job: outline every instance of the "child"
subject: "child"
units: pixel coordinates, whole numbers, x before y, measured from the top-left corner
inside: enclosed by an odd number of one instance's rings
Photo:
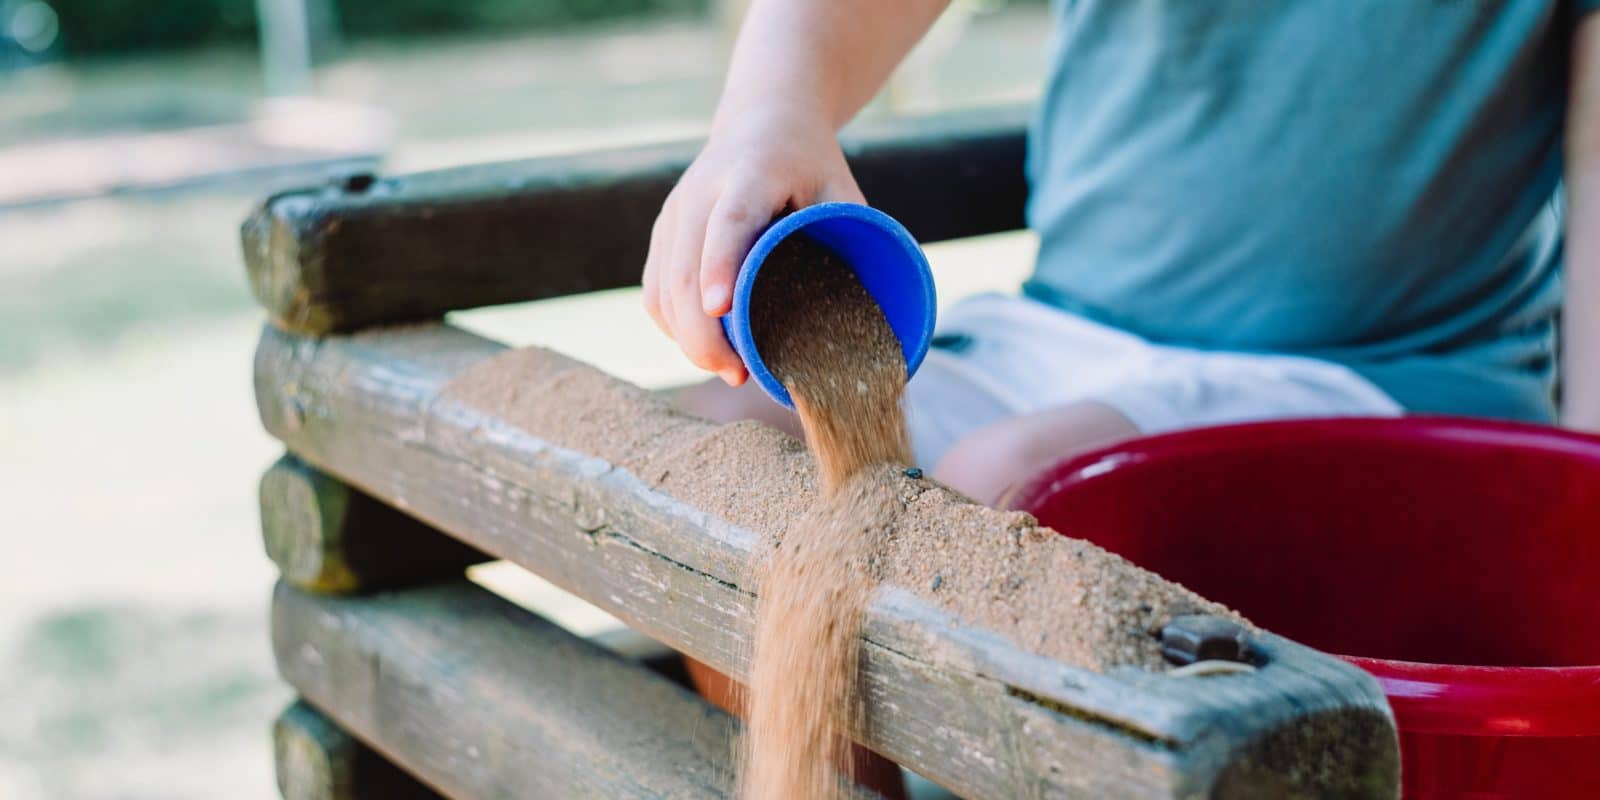
[[[1587,14],[1600,0],[1349,0],[1062,0],[1052,73],[1031,132],[1029,222],[1042,241],[1036,270],[1019,297],[984,296],[959,303],[944,315],[934,349],[908,387],[907,404],[918,459],[944,481],[984,502],[998,503],[1008,487],[1068,454],[1136,435],[1243,420],[1304,416],[1452,413],[1555,422],[1556,341],[1565,267],[1564,422],[1600,430],[1600,27]],[[945,0],[758,0],[744,25],[708,144],[669,197],[655,225],[643,280],[646,310],[695,363],[737,387],[748,377],[715,319],[729,310],[734,273],[755,236],[782,209],[833,200],[864,202],[836,142],[836,131],[865,104],[946,4]],[[708,416],[792,422],[754,388],[692,390],[686,402]]]

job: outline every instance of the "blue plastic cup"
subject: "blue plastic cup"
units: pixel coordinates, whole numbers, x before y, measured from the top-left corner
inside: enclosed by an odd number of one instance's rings
[[[757,239],[743,263],[735,283],[732,310],[722,318],[723,329],[757,384],[782,406],[794,408],[789,392],[765,365],[755,345],[750,322],[751,299],[758,274],[766,258],[784,238],[801,233],[834,253],[853,270],[861,284],[879,305],[904,354],[908,380],[922,363],[932,338],[937,307],[933,277],[924,253],[906,228],[885,213],[861,204],[833,202],[809,206],[777,220]]]

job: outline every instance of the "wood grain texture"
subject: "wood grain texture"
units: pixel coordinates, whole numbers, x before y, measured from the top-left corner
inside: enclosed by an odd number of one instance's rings
[[[452,798],[702,798],[730,796],[735,721],[685,689],[465,581],[359,597],[317,596],[280,583],[274,597],[272,624],[274,650],[280,672],[306,698],[369,744]]]
[[[272,727],[278,789],[284,800],[438,800],[440,795],[380,755],[309,704],[297,700],[282,712]]]
[[[1398,770],[1392,718],[1375,681],[1355,668],[1268,633],[1255,639],[1268,662],[1254,674],[1186,679],[1129,668],[1099,674],[1030,654],[991,632],[969,628],[907,592],[889,587],[876,597],[863,623],[863,681],[868,713],[861,741],[970,798],[1249,796],[1265,787],[1356,797],[1393,796]],[[451,377],[502,348],[446,326],[417,326],[330,339],[306,339],[269,327],[263,333],[256,364],[258,406],[266,427],[302,457],[480,549],[518,563],[618,616],[641,631],[736,677],[745,675],[752,627],[754,534],[653,489],[637,476],[590,455],[564,450],[440,394]]]
[[[695,142],[478,166],[383,179],[356,191],[337,184],[283,193],[266,200],[242,225],[242,242],[251,290],[276,322],[287,329],[310,334],[355,330],[372,324],[436,319],[448,311],[636,285],[643,267],[651,224],[665,197],[701,144]],[[923,242],[1022,228],[1027,188],[1023,172],[1026,111],[1011,109],[890,122],[846,137],[844,146],[867,200],[900,220]]]
[[[279,568],[283,577],[297,586],[317,592],[346,593],[398,587],[428,580],[461,575],[468,566],[493,559],[489,556],[321,472],[291,455],[285,455],[264,473],[259,488],[261,523],[267,555]]]

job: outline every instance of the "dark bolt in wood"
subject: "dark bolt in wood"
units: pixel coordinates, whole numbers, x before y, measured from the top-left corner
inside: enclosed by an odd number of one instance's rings
[[[346,176],[340,180],[340,186],[344,191],[354,194],[366,193],[378,180],[372,172],[358,172]]]
[[[1249,636],[1242,626],[1229,620],[1211,615],[1182,615],[1174,617],[1162,629],[1160,634],[1162,655],[1170,663],[1176,666],[1185,666],[1199,661],[1216,660],[1249,663],[1253,661]]]

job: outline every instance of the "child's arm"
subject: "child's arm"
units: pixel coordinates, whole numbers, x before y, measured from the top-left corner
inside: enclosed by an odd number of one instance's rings
[[[735,272],[758,232],[787,206],[801,207],[828,200],[863,201],[836,139],[837,130],[871,98],[894,68],[937,17],[950,0],[756,0],[742,28],[708,143],[668,198],[655,224],[643,277],[645,309],[696,365],[716,373],[733,386],[747,378],[743,365],[727,343],[716,318],[729,311]]]
[[[1570,427],[1600,432],[1600,15],[1589,15],[1580,25],[1574,46],[1571,97],[1566,143],[1566,190],[1568,195],[1563,350],[1564,409],[1562,422]]]

